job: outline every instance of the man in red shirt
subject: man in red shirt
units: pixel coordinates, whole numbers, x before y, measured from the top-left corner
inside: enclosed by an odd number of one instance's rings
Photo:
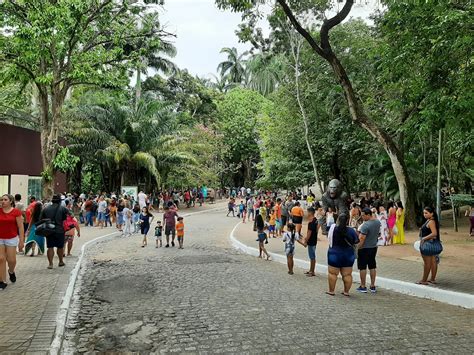
[[[282,228],[283,230],[282,221],[282,208],[281,206],[282,202],[281,198],[277,198],[277,202],[275,206],[274,205],[274,209],[276,216],[277,222],[279,226],[279,227],[277,230],[277,235],[280,236],[282,235]]]

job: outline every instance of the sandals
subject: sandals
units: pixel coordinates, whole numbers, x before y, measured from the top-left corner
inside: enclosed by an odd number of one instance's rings
[[[438,283],[434,280],[430,280],[430,281],[427,282],[434,285],[435,285]]]
[[[307,272],[305,273],[307,277],[314,277],[317,275],[315,273],[311,273]]]
[[[331,296],[335,296],[335,294],[336,293],[327,291],[324,293]]]
[[[63,263],[59,263],[58,266],[59,267],[64,267],[65,265],[64,261]]]
[[[49,265],[48,264],[47,269],[53,269],[53,265]]]
[[[427,282],[419,281],[417,282],[416,283],[416,284],[421,285],[429,285],[429,283]]]
[[[350,297],[350,294],[349,293],[341,292],[341,296],[342,295],[346,297]]]

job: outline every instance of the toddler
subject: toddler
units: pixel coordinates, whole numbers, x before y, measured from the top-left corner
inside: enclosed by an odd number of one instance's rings
[[[176,227],[177,237],[179,245],[179,249],[183,249],[184,235],[184,226],[183,217],[178,217]]]
[[[158,220],[157,225],[155,228],[156,246],[156,248],[162,247],[162,236],[163,228],[161,224],[161,221],[159,221]]]

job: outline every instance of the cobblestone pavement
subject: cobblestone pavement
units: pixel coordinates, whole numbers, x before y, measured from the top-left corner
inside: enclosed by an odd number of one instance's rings
[[[398,353],[431,352],[470,354],[474,346],[474,312],[460,308],[382,290],[375,294],[354,294],[349,298],[338,294],[334,298],[325,294],[327,283],[324,277],[306,278],[300,269],[294,276],[287,275],[285,266],[238,253],[228,244],[228,234],[237,221],[215,213],[186,218],[185,250],[156,248],[151,244],[143,250],[138,237],[120,238],[97,245],[90,250],[85,271],[82,276],[68,320],[64,352],[85,353],[89,352],[192,353],[251,353],[274,352],[299,353],[331,352],[342,353]],[[336,291],[341,291],[341,280]]]
[[[377,258],[377,266],[378,276],[410,282],[415,282],[421,279],[423,268],[423,263],[421,258],[412,246],[404,246],[408,257],[403,259],[385,256],[383,254],[385,248],[399,248],[402,246],[391,246],[389,247],[379,247]],[[443,289],[472,294],[474,294],[474,262],[474,258],[471,259],[471,263],[463,267],[457,267],[447,266],[443,264],[443,257],[441,257],[441,262],[438,273],[436,286],[431,285],[426,287],[437,287]],[[246,245],[258,248],[258,244],[255,240],[255,233],[252,228],[252,224],[247,223],[239,225],[234,235],[237,239]],[[320,235],[317,250],[317,262],[321,264],[327,265],[327,254],[328,244],[325,237]],[[270,242],[267,246],[267,251],[284,255],[284,245],[280,239],[271,238]],[[304,260],[308,259],[307,252],[304,247],[297,245],[295,257]],[[303,226],[303,233],[306,233],[306,226]]]
[[[32,352],[46,353],[49,349],[56,327],[57,312],[67,287],[70,274],[78,259],[76,256],[65,258],[66,267],[62,268],[57,267],[58,260],[55,256],[55,268],[51,270],[46,269],[47,263],[46,256],[26,257],[18,254],[16,273],[19,280],[14,284],[9,284],[5,290],[0,292],[0,354]],[[73,254],[78,255],[83,244],[88,241],[109,233],[116,232],[115,228],[106,228],[102,229],[89,227],[82,229],[81,238],[76,238],[74,243]],[[206,204],[199,208],[183,209],[181,213],[192,213],[224,206],[225,202],[210,205]]]

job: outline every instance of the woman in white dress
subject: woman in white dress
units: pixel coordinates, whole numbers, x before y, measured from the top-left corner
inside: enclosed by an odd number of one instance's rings
[[[384,207],[379,205],[378,210],[376,215],[381,224],[380,237],[378,243],[378,245],[383,246],[387,245],[387,241],[389,234],[388,226],[387,221],[388,218],[387,213]]]

